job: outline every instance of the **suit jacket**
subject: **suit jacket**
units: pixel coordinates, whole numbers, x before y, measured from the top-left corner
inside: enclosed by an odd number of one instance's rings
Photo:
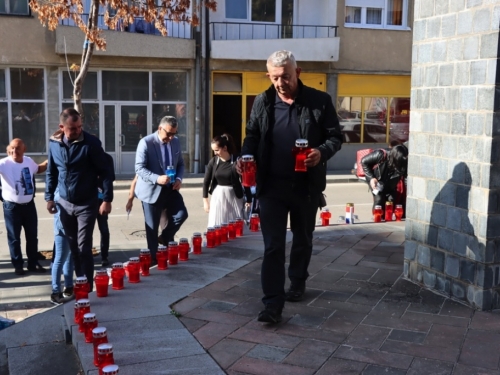
[[[135,172],[139,177],[134,191],[137,198],[146,203],[153,204],[157,202],[160,193],[163,186],[157,184],[157,180],[160,175],[165,175],[165,168],[161,150],[162,144],[158,136],[158,132],[154,132],[140,140],[137,148],[135,166]],[[176,170],[176,179],[183,179],[184,169],[184,164],[179,139],[175,137],[170,141],[172,157],[172,164]]]

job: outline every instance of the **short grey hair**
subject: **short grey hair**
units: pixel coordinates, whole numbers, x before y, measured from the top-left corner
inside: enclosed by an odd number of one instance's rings
[[[173,116],[164,116],[160,121],[159,126],[169,125],[175,128],[176,128],[178,124],[177,119]]]
[[[275,52],[271,54],[267,60],[267,65],[274,67],[280,67],[284,66],[290,62],[295,69],[297,65],[294,55],[289,51],[285,50],[281,50]]]

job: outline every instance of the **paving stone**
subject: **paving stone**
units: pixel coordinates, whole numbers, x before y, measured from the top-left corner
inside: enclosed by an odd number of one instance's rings
[[[387,256],[382,256],[368,255],[363,258],[364,261],[378,262],[382,263],[387,262],[389,257]]]
[[[363,320],[363,324],[365,324],[383,327],[398,329],[419,331],[420,332],[428,332],[433,322],[422,320],[417,320],[405,318],[401,318],[394,316],[389,316],[383,313],[377,312],[376,313],[372,312]]]
[[[444,303],[440,312],[439,315],[449,316],[453,316],[465,318],[470,318],[473,314],[475,310],[470,307],[458,302],[454,301],[450,299],[446,299]]]
[[[359,313],[336,311],[333,315],[324,322],[321,328],[334,331],[348,334],[353,331],[360,322],[365,318],[365,314]]]
[[[453,363],[445,362],[435,360],[420,358],[415,358],[407,374],[408,375],[420,375],[424,374],[443,375],[450,375],[453,370],[454,365]]]
[[[244,297],[262,298],[262,290],[246,288],[244,288],[240,286],[236,286],[232,288],[225,292],[226,294],[235,296],[238,300]]]
[[[498,333],[494,332],[478,330],[469,330],[466,336],[458,362],[465,365],[479,367],[483,367],[488,369],[497,370],[500,357],[500,336]]]
[[[470,328],[472,329],[492,331],[499,332],[500,330],[500,314],[497,312],[484,312],[476,311],[473,315]]]
[[[227,312],[229,311],[236,306],[238,305],[234,303],[225,302],[221,301],[210,301],[199,307],[202,309],[210,310],[214,311]]]
[[[455,368],[453,375],[500,375],[500,371],[486,369],[481,367],[476,367],[468,366],[458,363]]]
[[[314,370],[302,367],[285,364],[271,362],[259,359],[243,357],[234,364],[229,369],[255,375],[283,374],[292,375],[306,375],[313,374]]]
[[[361,312],[368,313],[371,311],[372,307],[368,305],[357,304],[348,302],[344,302],[328,300],[319,298],[313,302],[309,305],[312,306],[326,308],[330,310],[336,310],[356,312],[360,313]]]
[[[338,280],[342,278],[346,273],[347,272],[333,270],[329,269],[324,269],[319,272],[311,277],[308,281],[308,285],[312,283],[334,283]]]
[[[245,328],[241,328],[231,334],[228,338],[260,344],[264,344],[287,348],[294,348],[300,343],[301,339],[296,337],[285,335],[278,331],[278,333],[264,332],[257,330]]]
[[[230,312],[235,314],[240,315],[246,316],[252,318],[258,316],[258,314],[263,308],[262,302],[261,302],[260,298],[249,298],[232,309]]]
[[[211,322],[209,322],[193,333],[194,336],[202,346],[206,349],[211,347],[226,337],[239,328],[239,326],[234,324],[226,324]]]
[[[391,329],[360,324],[349,336],[344,344],[355,347],[360,347],[370,349],[379,349],[380,347],[387,337],[387,336],[391,331]]]
[[[209,300],[204,298],[200,298],[188,296],[180,301],[173,305],[173,310],[181,314],[184,314],[195,309],[204,304],[208,302]]]
[[[347,302],[353,303],[371,306],[375,306],[384,296],[387,292],[388,288],[384,288],[381,290],[377,290],[373,288],[360,288]]]
[[[233,324],[241,326],[247,323],[251,319],[248,317],[227,313],[208,310],[197,309],[192,311],[185,315],[185,317],[195,319],[208,321],[226,324]]]
[[[460,348],[465,338],[465,335],[467,331],[467,327],[458,327],[450,326],[446,325],[434,324],[431,328],[429,333],[424,341],[424,345],[436,346],[440,346],[456,348]]]
[[[213,290],[226,291],[231,288],[235,286],[239,285],[243,282],[246,281],[246,278],[240,278],[227,276],[222,278],[207,286],[206,288]]]
[[[344,277],[344,278],[358,280],[367,280],[371,278],[371,275],[369,275],[361,273],[352,272],[348,272]]]
[[[192,333],[200,328],[206,324],[207,324],[207,322],[202,320],[188,318],[184,317],[180,317],[179,319],[190,332]]]
[[[459,353],[459,349],[457,348],[435,347],[424,345],[399,341],[387,340],[382,346],[380,350],[387,352],[403,354],[409,355],[413,357],[418,357],[434,359],[450,362],[454,362],[457,360]]]
[[[347,360],[336,358],[330,358],[320,370],[315,375],[333,375],[331,374],[340,375],[356,375],[361,374],[366,365],[367,364],[355,361]]]
[[[469,320],[464,318],[443,316],[432,314],[427,314],[415,312],[408,311],[404,314],[403,319],[407,319],[427,321],[433,323],[463,327],[467,326],[469,324]]]
[[[396,299],[394,294],[392,299],[387,299],[388,295],[387,295],[372,309],[371,314],[375,314],[382,315],[394,318],[400,318],[406,311],[410,303]]]
[[[420,299],[420,303],[413,303],[409,306],[408,311],[410,311],[422,313],[437,314],[441,311],[443,303],[444,303],[445,297],[436,294],[428,290],[422,289],[419,293]]]
[[[350,297],[358,290],[358,286],[352,286],[334,285],[331,290],[324,291],[318,298],[329,300],[342,301],[346,301]]]
[[[326,318],[297,314],[296,313],[288,322],[288,323],[293,324],[300,326],[313,327],[318,327],[324,322]]]
[[[204,298],[208,300],[215,300],[233,303],[240,303],[244,301],[248,298],[246,295],[242,294],[239,295],[221,291],[217,290],[209,290],[202,288],[190,294],[191,297]]]
[[[423,342],[426,337],[426,333],[402,330],[392,330],[388,338],[389,340],[404,341],[404,342],[417,343],[419,344]]]
[[[291,349],[272,346],[260,344],[258,344],[248,352],[246,354],[247,357],[253,358],[260,359],[273,362],[281,362],[291,351]]]
[[[338,346],[329,342],[314,340],[307,340],[302,341],[284,360],[283,363],[304,367],[314,369],[319,369],[337,348]]]
[[[353,252],[348,251],[343,254],[335,260],[335,263],[340,263],[350,265],[355,265],[359,263],[364,257],[364,254],[357,254]]]
[[[406,355],[389,353],[360,348],[356,348],[343,345],[333,354],[334,357],[368,363],[383,366],[389,366],[400,369],[408,369],[414,357]]]
[[[402,272],[403,268],[403,264],[397,264],[385,263],[377,262],[365,261],[363,260],[358,263],[360,266],[367,267],[383,269],[388,269]]]
[[[330,263],[336,260],[348,250],[348,247],[341,248],[330,246],[329,246],[319,253],[317,254],[320,256],[325,257],[330,259],[329,263]]]
[[[302,303],[285,303],[284,314],[289,314],[292,316],[298,314],[317,317],[324,318],[328,318],[334,313],[334,309],[326,307],[324,308],[313,306],[310,304],[307,305]]]
[[[326,269],[327,268],[330,269],[334,269],[339,271],[352,272],[361,273],[369,275],[372,275],[377,271],[372,268],[363,267],[334,262],[334,263],[327,265]]]
[[[406,370],[397,369],[389,367],[384,367],[372,365],[368,365],[363,372],[363,375],[404,375],[406,374]]]
[[[336,343],[341,343],[346,339],[347,335],[346,333],[325,330],[321,328],[317,328],[298,326],[291,324],[281,324],[276,327],[276,332],[283,334],[297,337],[305,339],[315,339],[321,341]]]

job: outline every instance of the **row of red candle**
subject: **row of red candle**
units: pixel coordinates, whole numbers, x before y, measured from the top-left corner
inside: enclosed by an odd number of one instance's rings
[[[378,205],[374,206],[373,212],[374,222],[381,222],[384,215],[385,221],[392,221],[394,216],[396,221],[401,221],[404,213],[403,205],[396,205],[395,209],[392,202],[386,202],[385,210],[385,214],[383,213],[382,206]]]

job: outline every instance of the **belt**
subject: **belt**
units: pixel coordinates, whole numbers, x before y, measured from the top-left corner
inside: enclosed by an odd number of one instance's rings
[[[33,198],[32,200],[26,203],[20,203],[9,201],[5,201],[11,203],[12,203],[16,205],[20,205],[22,206],[27,205],[33,202]]]

